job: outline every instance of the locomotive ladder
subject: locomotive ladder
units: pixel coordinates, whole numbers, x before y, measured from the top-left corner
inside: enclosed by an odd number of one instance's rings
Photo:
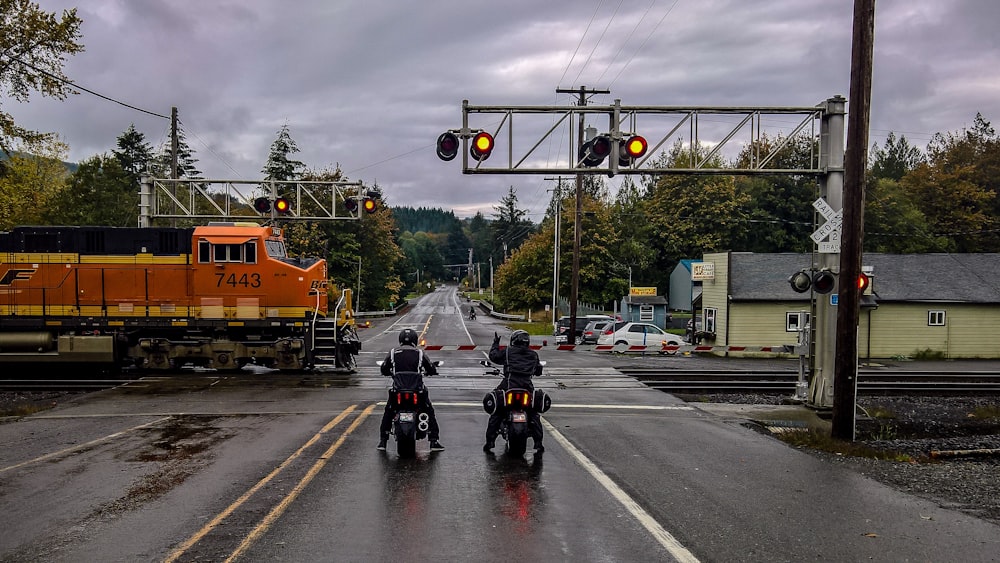
[[[314,327],[313,352],[313,362],[318,365],[336,365],[338,349],[337,334],[338,329],[336,318],[320,318],[315,321]]]

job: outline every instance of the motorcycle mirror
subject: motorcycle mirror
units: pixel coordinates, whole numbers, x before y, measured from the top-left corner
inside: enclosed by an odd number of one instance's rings
[[[485,367],[489,367],[491,365],[485,360],[480,360],[480,364]]]
[[[547,365],[547,361],[541,361],[539,362],[542,367],[543,365],[543,367]]]
[[[378,366],[382,366],[383,365],[383,361],[379,360],[380,361],[376,361],[376,365]]]
[[[444,364],[444,361],[442,360],[437,360],[432,362],[433,365],[436,366],[436,367]]]

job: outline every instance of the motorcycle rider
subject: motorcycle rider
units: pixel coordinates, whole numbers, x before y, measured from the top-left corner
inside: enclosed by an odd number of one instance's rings
[[[392,377],[394,389],[418,389],[423,399],[422,412],[428,413],[428,435],[431,451],[443,451],[444,447],[439,441],[439,426],[426,388],[423,383],[423,375],[433,376],[438,374],[435,364],[428,359],[423,350],[417,348],[418,336],[414,330],[408,328],[401,331],[399,335],[400,347],[390,350],[381,365],[380,370],[383,376]],[[394,415],[393,405],[387,401],[380,428],[380,439],[377,446],[377,450],[385,450]]]
[[[470,305],[469,310],[469,319],[471,320],[475,320],[477,315],[476,313],[475,306]]]
[[[510,337],[510,345],[504,349],[500,349],[500,337],[496,332],[489,354],[489,361],[503,366],[504,378],[496,389],[505,391],[512,388],[534,391],[532,377],[542,373],[542,367],[537,353],[529,347],[531,337],[525,330],[515,330]],[[486,452],[491,451],[493,447],[505,414],[501,408],[497,408],[490,416],[486,432],[486,442],[482,449]],[[539,413],[532,408],[528,411],[529,419],[528,423],[530,435],[533,439],[536,453],[544,452],[542,441],[542,429]]]

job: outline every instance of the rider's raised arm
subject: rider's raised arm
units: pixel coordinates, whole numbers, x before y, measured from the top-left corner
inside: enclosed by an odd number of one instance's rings
[[[489,360],[493,363],[502,365],[506,365],[506,355],[500,347],[500,336],[496,333],[489,352]]]

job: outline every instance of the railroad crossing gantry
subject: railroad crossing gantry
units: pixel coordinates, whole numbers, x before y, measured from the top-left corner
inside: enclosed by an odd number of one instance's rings
[[[364,187],[360,181],[294,181],[195,179],[162,179],[145,176],[141,179],[138,227],[149,227],[154,218],[179,219],[245,220],[321,221],[328,220],[359,220],[366,206],[362,202],[366,200],[377,200],[381,195],[378,190]],[[255,210],[255,199],[265,198],[269,203],[267,212]],[[280,199],[289,207],[280,211],[275,204]]]
[[[462,100],[462,128],[448,130],[438,138],[437,155],[443,160],[453,160],[461,151],[463,174],[575,174],[708,175],[769,175],[816,176],[821,196],[836,213],[843,205],[846,99],[837,95],[815,106],[744,107],[660,106],[623,106],[617,98],[612,105],[536,106],[478,106]],[[808,402],[820,408],[832,407],[837,325],[836,305],[829,299],[819,299],[812,295],[813,336],[810,348],[811,373]],[[818,141],[806,167],[791,169],[775,165],[775,157],[789,143],[802,136]],[[688,168],[663,168],[660,160],[652,157],[661,147],[674,141],[687,148]],[[840,246],[827,243],[814,252],[813,270],[840,271]],[[738,143],[750,148],[748,160],[723,169],[714,165],[725,149]],[[622,149],[625,141],[635,136],[653,140],[639,157],[629,157]],[[553,158],[535,153],[549,139],[556,139],[566,151]],[[595,140],[599,137],[605,142],[595,154]],[[488,163],[494,152],[505,157]],[[515,150],[515,145],[530,144],[527,150]]]

